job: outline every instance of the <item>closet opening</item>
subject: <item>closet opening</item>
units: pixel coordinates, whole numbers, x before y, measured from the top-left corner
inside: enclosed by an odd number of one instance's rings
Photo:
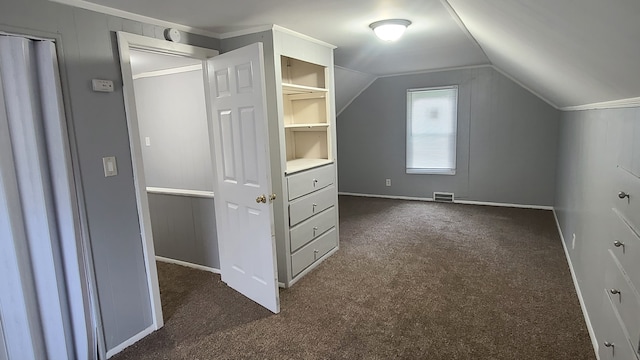
[[[208,125],[205,74],[206,70],[206,59],[217,55],[218,51],[126,34],[126,42],[119,38],[119,42],[124,91],[139,218],[151,304],[153,331],[164,326],[156,261],[172,263],[220,274],[220,267],[215,218],[213,185],[214,181],[212,151],[210,144]]]

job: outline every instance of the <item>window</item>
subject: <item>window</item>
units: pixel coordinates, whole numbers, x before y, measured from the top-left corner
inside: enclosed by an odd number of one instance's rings
[[[457,86],[435,88],[413,89],[407,90],[407,137],[406,172],[410,174],[437,174],[454,175],[456,170],[456,144],[457,122]]]

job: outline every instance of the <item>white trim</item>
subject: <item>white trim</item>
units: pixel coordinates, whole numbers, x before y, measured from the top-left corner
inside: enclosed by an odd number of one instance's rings
[[[175,43],[119,31],[117,35],[120,64],[123,82],[123,92],[133,170],[136,199],[145,267],[152,315],[153,329],[159,329],[164,325],[156,264],[150,215],[144,171],[135,97],[133,89],[133,78],[130,57],[130,49],[145,49],[157,52],[184,56],[202,60],[204,70],[204,62],[208,58],[218,55],[219,51],[179,43]]]
[[[517,204],[507,203],[489,202],[466,200],[460,200],[456,199],[453,203],[461,204],[466,205],[479,205],[486,206],[505,207],[529,209],[553,210],[552,206]],[[388,195],[368,194],[358,193],[342,192],[338,192],[339,195],[356,196],[361,197],[382,198],[389,199],[408,200],[417,201],[434,202],[433,198],[419,197],[404,196]]]
[[[49,1],[61,4],[84,9],[121,18],[132,20],[148,24],[164,27],[171,28],[190,33],[219,39],[220,35],[217,33],[198,28],[162,20],[134,13],[97,4],[82,0],[49,0]]]
[[[484,68],[491,68],[495,67],[491,64],[478,64],[476,65],[467,65],[463,66],[442,68],[421,70],[406,72],[390,74],[378,75],[378,78],[383,78],[399,76],[412,75],[417,75],[422,74],[443,72],[461,70],[466,70]]]
[[[466,25],[459,16],[457,12],[451,5],[448,0],[440,0],[441,3],[449,13],[449,14],[469,39],[476,44],[483,54],[488,61],[490,61],[486,53],[478,41],[468,29]]]
[[[338,191],[338,195],[355,196],[360,197],[381,198],[388,199],[407,200],[418,201],[433,202],[433,198],[419,197],[412,197],[406,196],[390,195],[368,194],[361,193],[339,192]]]
[[[560,110],[565,111],[591,110],[598,109],[610,109],[621,108],[636,107],[640,107],[640,97],[634,97],[636,98],[631,98],[615,100],[608,101],[588,104],[583,105],[571,106],[560,108]]]
[[[214,192],[210,191],[195,190],[183,189],[167,188],[155,187],[146,187],[146,192],[148,193],[168,195],[183,196],[197,197],[206,198],[214,198]]]
[[[273,26],[273,30],[276,31],[294,36],[300,38],[309,42],[317,44],[328,47],[332,49],[336,49],[338,47],[336,46],[331,44],[314,38],[309,36],[289,29],[275,24]]]
[[[128,347],[132,345],[142,339],[156,330],[153,324],[137,334],[115,347],[108,351],[106,355],[108,359],[109,358],[121,352]]]
[[[216,274],[221,274],[221,273],[220,269],[218,269],[201,265],[174,259],[159,256],[155,256],[156,260],[161,262],[179,265],[204,271],[210,272]]]
[[[226,39],[235,37],[240,36],[252,34],[266,31],[273,30],[273,25],[263,25],[261,26],[253,27],[251,28],[234,31],[228,32],[223,33],[219,35],[219,39]]]
[[[546,103],[552,107],[557,110],[561,110],[557,105],[537,92],[528,87],[518,80],[497,67],[495,65],[491,64],[490,66],[496,71],[498,72],[520,86]]]
[[[135,81],[136,79],[154,77],[169,75],[180,73],[203,70],[203,65],[195,65],[190,65],[173,68],[146,72],[140,73],[132,76]]]
[[[254,27],[246,29],[219,34],[216,36],[220,39],[225,39],[251,34],[257,33],[270,30],[288,34],[301,38],[307,41],[331,48],[332,49],[336,49],[336,46],[309,36],[286,28],[279,25],[273,24],[269,24],[271,25],[266,25]]]
[[[457,203],[469,205],[492,206],[501,207],[519,208],[526,209],[552,210],[554,210],[552,206],[535,205],[521,204],[506,203],[488,202],[479,201],[465,200],[460,200],[456,199],[453,203]]]
[[[350,106],[352,102],[356,99],[374,83],[379,77],[380,76],[372,75],[373,76],[374,76],[372,80],[368,83],[353,97],[336,113],[336,118],[348,107]],[[337,66],[333,66],[335,67],[355,72],[358,72],[363,74],[367,74],[369,73],[365,73],[354,70],[341,67]]]
[[[572,279],[575,289],[582,311],[586,324],[588,332],[590,336],[593,348],[597,359],[599,360],[599,347],[593,326],[588,313],[574,269],[568,249],[566,246],[565,239],[562,232],[556,212],[555,208],[553,208],[553,214],[564,251],[566,258],[570,271]]]

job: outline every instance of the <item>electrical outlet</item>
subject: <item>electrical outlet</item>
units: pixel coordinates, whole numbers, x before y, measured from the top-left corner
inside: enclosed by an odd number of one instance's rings
[[[572,235],[572,250],[575,249],[576,236],[574,232]]]
[[[389,187],[391,186],[391,179],[386,179],[385,184],[388,188]]]

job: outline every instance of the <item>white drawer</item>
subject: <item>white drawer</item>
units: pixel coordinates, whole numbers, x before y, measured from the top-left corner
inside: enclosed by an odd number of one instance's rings
[[[313,239],[327,231],[336,225],[336,214],[335,207],[332,207],[316,215],[290,229],[290,236],[291,252],[295,252],[299,248]]]
[[[612,304],[620,316],[629,335],[631,343],[637,344],[640,340],[640,299],[637,293],[630,284],[625,274],[621,271],[613,253],[609,250],[606,258],[605,288]]]
[[[292,200],[328,186],[335,182],[335,168],[333,164],[294,174],[287,177],[288,193],[288,199]]]
[[[620,263],[623,269],[629,276],[631,283],[635,286],[637,290],[640,290],[640,239],[638,236],[620,216],[615,208],[611,214],[611,221],[609,249],[613,252]]]
[[[337,246],[337,234],[335,228],[334,228],[319,237],[303,247],[293,254],[291,256],[292,275],[295,276],[319,259]]]
[[[304,220],[325,210],[335,205],[336,195],[336,191],[334,186],[330,186],[290,202],[289,207],[289,214],[290,226],[293,226]]]
[[[611,195],[615,197],[614,205],[634,227],[640,228],[640,178],[639,178],[620,167],[615,170],[615,186],[614,193]],[[621,198],[622,194],[621,193],[629,195]]]
[[[605,294],[603,300],[602,323],[602,331],[599,339],[598,354],[600,360],[630,360],[637,359],[638,355],[629,341],[624,332],[622,322],[609,297]]]

